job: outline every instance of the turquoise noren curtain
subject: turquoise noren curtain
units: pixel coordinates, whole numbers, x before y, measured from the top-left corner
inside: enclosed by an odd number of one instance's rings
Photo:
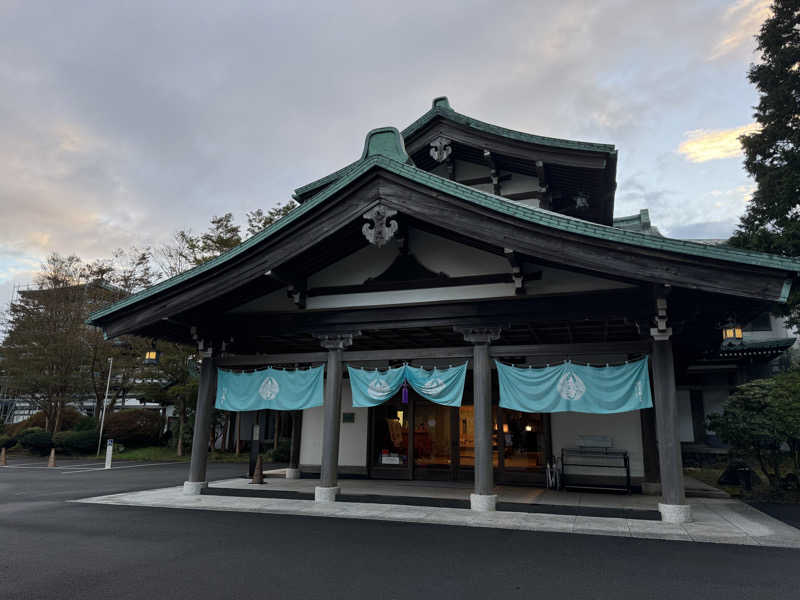
[[[421,368],[406,365],[382,371],[369,371],[358,368],[348,367],[354,407],[371,407],[379,405],[387,401],[399,391],[405,380],[421,396],[433,402],[447,406],[461,406],[467,363],[460,366],[443,369],[435,368],[429,371]]]
[[[617,366],[600,367],[577,365],[569,361],[557,366],[541,368],[518,368],[495,361],[498,371],[501,407],[526,412],[576,412],[598,414],[613,414],[652,407],[647,356],[641,360]]]
[[[270,368],[248,373],[218,369],[216,409],[231,411],[250,411],[266,409],[285,411],[300,410],[323,405],[323,386],[324,364],[310,369],[284,370]]]
[[[414,390],[421,396],[432,402],[446,406],[460,407],[461,405],[468,362],[460,366],[441,370],[436,368],[430,371],[421,368],[406,366],[406,379]]]
[[[352,398],[354,407],[370,407],[377,406],[385,402],[395,395],[404,383],[405,366],[390,369],[382,371],[378,370],[370,371],[348,366]]]

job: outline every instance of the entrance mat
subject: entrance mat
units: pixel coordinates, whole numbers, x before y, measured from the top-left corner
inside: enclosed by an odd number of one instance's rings
[[[505,502],[498,502],[496,506],[498,511],[533,513],[541,513],[574,516],[621,518],[656,521],[661,521],[660,513],[656,510],[557,505],[545,504],[528,504]],[[407,496],[392,496],[368,494],[361,495],[351,494],[339,494],[336,502],[353,502],[447,508],[469,508],[469,502],[465,500]],[[314,500],[314,495],[309,493],[281,490],[217,488],[206,488],[201,491],[202,495],[242,497],[256,497],[305,500]]]

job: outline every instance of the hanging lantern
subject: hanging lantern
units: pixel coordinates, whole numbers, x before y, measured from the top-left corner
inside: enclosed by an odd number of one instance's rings
[[[404,382],[402,386],[402,393],[401,402],[404,404],[408,404],[408,387],[406,382],[404,380]]]

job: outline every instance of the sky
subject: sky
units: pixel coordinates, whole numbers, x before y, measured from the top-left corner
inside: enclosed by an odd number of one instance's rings
[[[769,13],[768,0],[707,0],[491,1],[227,2],[5,1],[0,2],[0,304],[9,301],[13,284],[28,284],[45,256],[54,251],[91,260],[109,256],[114,248],[163,244],[177,229],[204,230],[211,216],[231,211],[241,224],[247,211],[287,202],[293,190],[360,157],[366,131],[383,125],[405,127],[430,108],[431,99],[445,94],[456,111],[496,124],[540,135],[616,144],[619,154],[615,216],[624,216],[648,207],[653,224],[672,238],[717,238],[730,236],[755,186],[743,169],[738,136],[753,129],[753,108],[759,97],[746,77],[748,66],[758,59],[753,36]]]

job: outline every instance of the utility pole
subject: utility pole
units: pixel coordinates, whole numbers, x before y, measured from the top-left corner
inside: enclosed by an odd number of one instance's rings
[[[101,448],[103,431],[105,414],[106,414],[107,401],[110,387],[110,381],[113,363],[113,357],[108,357],[109,368],[107,381],[107,385],[104,398],[98,442],[97,457],[99,457]]]

